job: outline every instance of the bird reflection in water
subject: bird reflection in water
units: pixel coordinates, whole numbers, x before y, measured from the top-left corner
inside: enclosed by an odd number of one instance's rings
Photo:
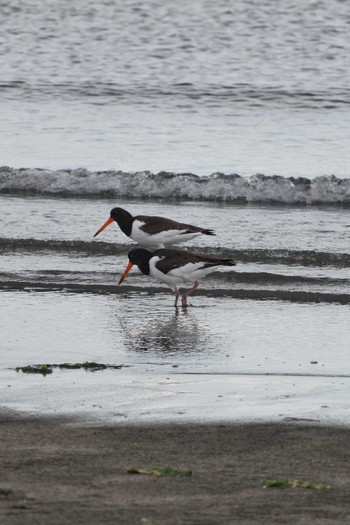
[[[124,337],[124,341],[126,346],[133,351],[148,354],[156,354],[163,353],[167,355],[172,354],[186,354],[202,352],[208,350],[208,342],[209,334],[207,329],[199,324],[193,313],[183,309],[178,309],[170,315],[164,312],[148,310],[142,317],[138,317],[137,314],[131,317],[131,312],[124,311],[126,315],[120,316],[119,319]]]

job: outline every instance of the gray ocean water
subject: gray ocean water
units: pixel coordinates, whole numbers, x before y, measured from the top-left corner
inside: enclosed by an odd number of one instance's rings
[[[193,2],[114,0],[56,0],[1,1],[0,96],[1,125],[0,130],[1,163],[12,167],[109,169],[190,172],[202,175],[214,172],[314,177],[320,175],[349,176],[350,104],[350,6],[344,0],[287,0],[283,2],[250,0],[197,0]]]
[[[0,3],[0,229],[0,236],[1,404],[9,407],[50,412],[91,413],[103,420],[259,418],[281,419],[286,416],[314,417],[326,421],[349,422],[348,404],[350,383],[349,341],[350,263],[350,118],[350,5],[344,1],[223,1],[170,2],[30,0]],[[188,250],[234,258],[238,265],[227,272],[217,272],[203,281],[188,310],[175,312],[170,291],[134,270],[123,287],[117,286],[132,244],[114,224],[94,241],[92,236],[108,217],[110,209],[118,204],[135,214],[160,215],[214,229],[217,236],[185,244]],[[49,377],[26,377],[14,368],[35,363],[83,362],[87,359],[126,366],[99,376],[76,371],[58,372]]]

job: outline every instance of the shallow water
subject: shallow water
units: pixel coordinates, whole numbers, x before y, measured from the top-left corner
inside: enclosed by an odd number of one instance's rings
[[[47,413],[67,413],[83,416],[91,421],[194,420],[281,420],[286,417],[312,418],[327,422],[350,422],[344,405],[350,389],[350,362],[348,352],[348,307],[334,304],[293,304],[288,302],[221,299],[215,302],[210,299],[197,298],[197,306],[175,312],[167,295],[129,294],[115,296],[32,292],[2,292],[1,317],[4,323],[4,343],[1,361],[1,403],[7,407]],[[53,374],[45,377],[28,375],[14,371],[17,366],[39,363],[85,362],[93,361],[125,366],[121,369],[96,372],[54,370]]]
[[[208,203],[173,203],[124,201],[123,205],[134,214],[162,215],[215,229],[216,236],[202,237],[182,246],[187,250],[232,258],[238,263],[235,268],[215,273],[204,280],[197,294],[221,295],[236,293],[256,299],[270,298],[273,291],[282,299],[309,301],[349,302],[350,279],[349,266],[350,258],[348,238],[350,210],[336,207],[302,207],[259,205],[240,205]],[[0,240],[2,251],[0,274],[3,289],[41,288],[113,294],[123,292],[116,285],[126,265],[126,255],[133,245],[115,223],[94,240],[92,236],[107,218],[113,201],[107,200],[41,198],[1,196],[0,201],[4,214],[1,220],[2,236]],[[153,293],[163,288],[134,269],[130,274],[123,288]]]
[[[94,240],[91,239],[96,231],[109,216],[110,209],[117,204],[126,208],[134,215],[164,215],[177,220],[205,226],[214,230],[216,235],[210,238],[203,236],[192,242],[193,246],[227,247],[231,249],[258,249],[313,250],[336,253],[350,253],[350,246],[348,239],[350,224],[350,209],[327,206],[310,207],[282,206],[272,206],[267,203],[248,205],[202,202],[135,201],[123,198],[93,200],[89,199],[66,198],[62,199],[24,196],[19,197],[0,195],[2,215],[1,220],[1,239],[20,239],[74,241],[88,242],[92,246],[98,243],[109,242],[129,245],[130,241],[114,223]]]

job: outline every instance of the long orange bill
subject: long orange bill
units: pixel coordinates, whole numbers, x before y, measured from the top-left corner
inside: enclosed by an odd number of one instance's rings
[[[100,233],[109,225],[113,222],[113,219],[110,217],[103,225],[95,234],[93,237],[96,237]]]
[[[129,262],[120,280],[119,281],[118,285],[121,285],[123,281],[124,281],[132,267],[133,267],[133,263],[131,262]]]

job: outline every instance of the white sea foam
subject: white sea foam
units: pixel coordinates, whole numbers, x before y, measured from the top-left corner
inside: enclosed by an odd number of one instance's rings
[[[68,170],[18,169],[4,167],[0,169],[0,193],[24,193],[65,196],[97,197],[102,196],[153,199],[201,200],[231,202],[268,202],[298,204],[316,204],[321,203],[350,204],[350,179],[340,179],[333,175],[318,177],[313,179],[276,176],[267,176],[260,174],[245,177],[235,174],[228,175],[217,173],[203,177],[188,173],[182,174],[163,172],[155,174],[147,171],[137,172],[107,171],[90,171],[83,169]]]

